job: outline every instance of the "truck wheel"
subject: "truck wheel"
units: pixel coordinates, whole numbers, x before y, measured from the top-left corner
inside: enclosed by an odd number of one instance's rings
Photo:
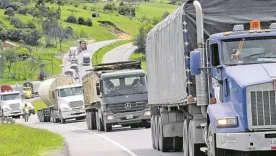
[[[66,121],[62,116],[61,112],[59,110],[60,122],[63,124],[67,123],[66,122]]]
[[[159,127],[158,120],[159,116],[155,116],[154,125],[155,123],[155,141],[156,149],[159,151],[160,150],[159,145]]]
[[[106,132],[108,132],[112,131],[112,124],[105,124],[104,128]]]
[[[96,120],[96,114],[95,116],[96,112],[91,112],[91,122],[92,120],[91,125],[91,129],[93,130],[97,129]]]
[[[189,142],[188,137],[188,120],[185,119],[183,125],[183,150],[184,156],[189,156],[188,153],[189,155],[188,151],[189,153],[188,148],[189,150],[188,145],[188,140]]]
[[[195,139],[193,135],[193,132],[196,131],[196,126],[195,128],[194,124],[191,124],[195,121],[191,120],[189,124],[188,131],[188,139],[189,137],[188,141],[189,140],[188,144],[189,148],[189,156],[205,156],[205,153],[204,153],[200,151],[200,147],[196,144],[194,142]]]
[[[167,138],[163,136],[163,129],[161,117],[160,115],[158,118],[158,123],[159,129],[158,127],[159,133],[159,138],[158,142],[159,140],[159,145],[160,151],[165,152],[169,152],[171,148],[172,142],[172,138]]]
[[[90,113],[92,112],[87,112],[86,114],[86,118],[87,128],[90,129],[91,129],[90,120]]]
[[[152,116],[151,119],[151,130],[152,142],[152,146],[155,150],[156,149],[155,138],[155,121],[154,123],[155,119],[155,116]]]
[[[102,122],[98,115],[98,112],[96,112],[96,117],[97,123],[98,127],[97,125],[98,129],[97,127],[98,131],[104,131],[104,127]]]

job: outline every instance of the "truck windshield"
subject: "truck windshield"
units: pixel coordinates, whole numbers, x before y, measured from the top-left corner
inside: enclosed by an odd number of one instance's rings
[[[82,87],[71,87],[73,88],[68,88],[60,89],[59,92],[59,96],[62,97],[72,96],[79,95],[83,95],[83,91]]]
[[[2,95],[3,102],[4,101],[13,100],[20,99],[20,94],[18,93],[14,94],[8,94]]]
[[[88,63],[90,62],[90,57],[83,57],[83,62]]]
[[[223,63],[227,65],[247,64],[268,63],[276,63],[276,38],[268,37],[256,37],[254,38],[246,38],[231,40],[226,40],[222,41],[222,47],[223,53],[222,55]]]
[[[32,89],[29,87],[24,87],[23,89],[24,91],[28,91]]]
[[[110,96],[117,96],[135,94],[142,94],[147,93],[147,87],[145,75],[141,76],[135,76],[131,75],[133,76],[127,76],[116,78],[105,79],[103,84],[104,88],[103,90],[105,95]]]

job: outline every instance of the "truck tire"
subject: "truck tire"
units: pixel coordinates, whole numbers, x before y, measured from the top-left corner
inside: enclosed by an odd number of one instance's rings
[[[189,156],[205,156],[205,153],[204,153],[200,151],[200,147],[196,144],[194,142],[195,139],[193,135],[193,132],[196,130],[194,124],[191,124],[195,121],[191,120],[189,123],[188,130],[188,136],[189,140],[188,138],[189,142],[188,141],[189,149]]]
[[[156,149],[155,138],[155,121],[154,123],[155,119],[155,116],[152,116],[151,119],[151,130],[152,142],[152,146],[155,150]]]
[[[66,121],[62,116],[61,112],[59,110],[60,122],[63,124],[67,123],[66,122]]]
[[[172,142],[172,138],[168,138],[163,136],[163,128],[162,123],[161,116],[158,116],[158,123],[159,129],[158,127],[159,133],[159,141],[158,139],[160,151],[165,152],[169,152],[171,149]]]
[[[97,126],[97,130],[100,131],[104,131],[104,127],[102,122],[98,115],[98,112],[96,112],[96,116]]]
[[[90,116],[91,112],[86,112],[86,119],[87,127],[90,131],[91,129],[91,125],[90,118],[91,120]]]
[[[105,132],[109,132],[112,131],[112,124],[105,124],[104,126]]]
[[[91,114],[91,128],[92,130],[96,130],[97,129],[96,120],[96,112],[92,111]]]
[[[155,123],[155,140],[156,150],[160,151],[158,150],[160,150],[159,145],[159,123],[158,122],[159,116],[155,116],[154,125]]]
[[[189,120],[185,119],[183,125],[183,152],[184,156],[189,156],[188,143],[189,139],[188,141],[188,121]]]

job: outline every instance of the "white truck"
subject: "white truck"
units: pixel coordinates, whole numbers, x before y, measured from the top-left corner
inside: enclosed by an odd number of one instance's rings
[[[83,99],[83,92],[82,85],[80,84],[76,84],[71,76],[63,75],[57,75],[59,76],[51,77],[42,82],[40,86],[38,91],[41,98],[45,103],[48,107],[38,110],[38,118],[40,122],[48,122],[52,121],[54,123],[60,122],[64,123],[69,119],[83,120],[86,116]]]
[[[4,92],[1,92],[0,95],[0,107],[1,111],[0,112],[0,116],[5,117],[21,118],[19,117],[22,115],[23,115],[22,105],[22,101],[21,96],[19,91],[8,91]]]

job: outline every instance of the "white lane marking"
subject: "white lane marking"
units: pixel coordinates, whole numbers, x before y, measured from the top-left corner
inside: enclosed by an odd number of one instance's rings
[[[80,130],[93,134],[103,138],[110,142],[119,147],[125,151],[132,156],[139,156],[137,155],[127,148],[111,139],[105,136],[98,133],[97,133],[90,131],[80,128],[71,126],[66,126],[69,127],[74,128]]]

